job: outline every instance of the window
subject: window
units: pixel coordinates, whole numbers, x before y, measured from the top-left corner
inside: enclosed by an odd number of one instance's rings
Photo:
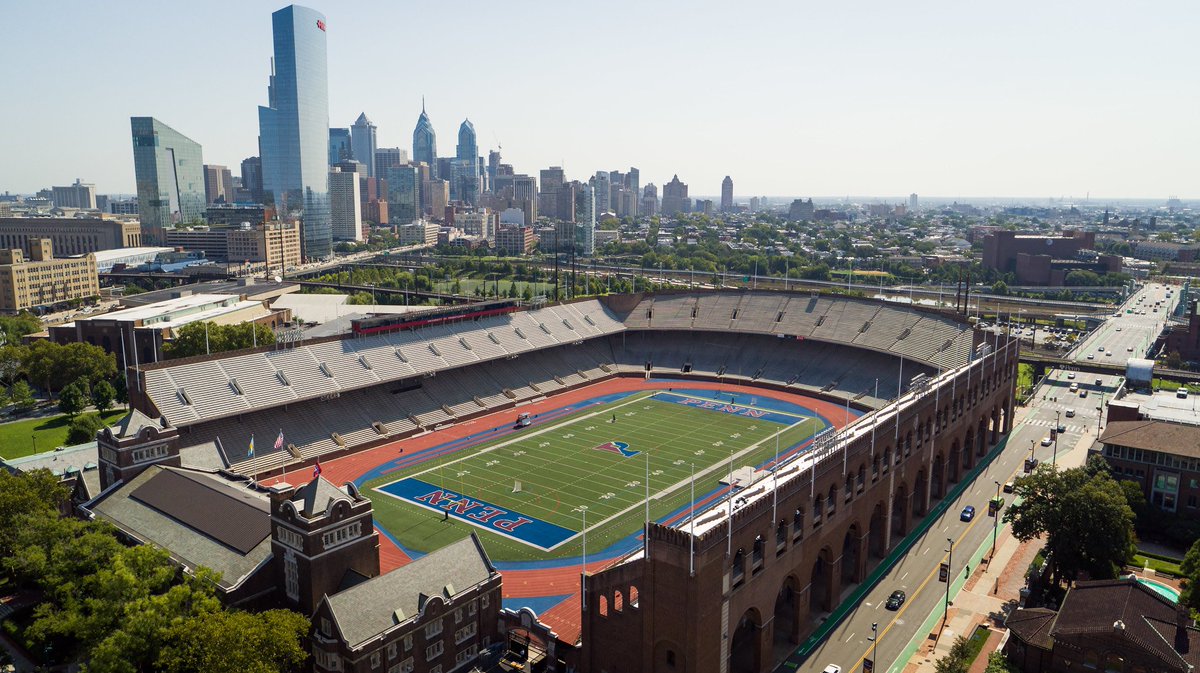
[[[460,607],[454,613],[454,620],[457,625],[462,622],[464,615],[464,609]]]
[[[413,643],[412,635],[410,634],[404,637],[403,642],[403,648],[406,653],[411,651]]]
[[[465,663],[475,658],[478,652],[478,646],[473,644],[459,652],[456,656],[456,666],[460,666]]]
[[[455,644],[458,645],[474,637],[477,633],[477,623],[471,623],[455,632]]]
[[[327,549],[343,544],[361,536],[361,522],[355,522],[326,533],[322,535],[323,547]]]
[[[426,647],[425,654],[427,662],[432,660],[441,655],[444,651],[444,643],[440,640]]]
[[[485,609],[489,607],[489,594],[484,594],[481,598],[481,607]]]
[[[403,661],[389,668],[387,673],[412,673],[414,670],[414,661],[411,656]]]
[[[320,621],[320,631],[322,635],[328,636],[332,636],[332,629],[330,620],[328,618],[322,617]]]
[[[380,667],[381,662],[381,652],[377,651],[371,654],[370,661],[370,666],[372,669]]]
[[[467,607],[469,616],[473,616],[477,614],[478,607],[476,601],[472,600]]]
[[[443,629],[442,620],[439,618],[427,625],[424,632],[426,639],[431,639],[441,634]]]
[[[333,653],[329,653],[319,649],[314,648],[313,654],[315,663],[317,668],[329,671],[341,671],[341,661],[337,654]]]
[[[442,668],[440,664],[435,666],[434,666],[429,669],[429,673],[442,673]]]
[[[297,550],[303,550],[303,539],[300,534],[288,528],[280,526],[277,529],[276,539],[287,546]]]
[[[387,651],[387,656],[389,660],[394,659],[397,655],[397,646],[395,642],[388,644]],[[406,636],[406,642],[410,637],[411,636]]]

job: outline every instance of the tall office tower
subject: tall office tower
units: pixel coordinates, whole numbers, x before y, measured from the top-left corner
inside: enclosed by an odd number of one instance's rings
[[[473,124],[466,118],[460,126],[458,133],[458,143],[456,147],[456,158],[461,159],[469,159],[474,160],[478,159],[478,151],[476,133]]]
[[[136,183],[139,203],[139,216],[144,241],[148,244],[161,244],[165,239],[164,231],[178,222],[203,221],[205,210],[205,197],[202,152],[201,146],[153,117],[131,117],[131,124]]]
[[[384,177],[388,168],[404,165],[408,163],[408,156],[407,151],[400,148],[377,148],[374,154],[375,177]]]
[[[557,200],[559,192],[565,180],[565,174],[561,167],[555,166],[539,171],[539,180],[540,190],[538,196],[538,211],[547,217],[557,217],[558,209]]]
[[[330,166],[352,159],[353,155],[351,145],[351,133],[349,128],[329,128],[329,157],[328,161]]]
[[[302,251],[306,259],[321,259],[332,255],[332,235],[329,207],[329,145],[326,22],[323,15],[311,9],[297,5],[291,5],[272,13],[274,55],[268,93],[268,106],[259,106],[260,148],[262,156],[264,191],[280,217],[299,213],[302,220]]]
[[[382,175],[387,183],[387,195],[389,222],[394,225],[406,225],[418,220],[421,212],[420,207],[420,190],[419,173],[416,166],[408,164],[389,166]]]
[[[351,128],[351,158],[363,164],[366,169],[368,177],[377,177],[375,172],[373,159],[377,148],[377,127],[362,112]]]
[[[465,119],[460,126],[458,133],[458,140],[455,157],[451,165],[451,198],[473,206],[478,205],[478,196],[480,189],[480,171],[477,142],[475,129],[469,119]]]
[[[644,188],[643,193],[639,207],[639,214],[646,216],[653,216],[659,212],[658,193],[657,187],[652,182]]]
[[[425,212],[434,220],[440,221],[444,219],[446,209],[449,202],[449,181],[441,179],[432,179],[424,182],[422,191],[425,196],[423,203]]]
[[[486,170],[487,178],[487,183],[484,187],[483,191],[488,192],[493,192],[497,191],[495,183],[501,164],[501,153],[497,150],[489,150]],[[511,175],[511,166],[508,174]]]
[[[576,238],[580,245],[578,249],[579,254],[590,255],[594,253],[595,247],[594,242],[597,216],[596,189],[595,185],[582,184],[577,192],[576,209],[577,234]]]
[[[593,188],[593,198],[595,202],[595,209],[600,212],[607,212],[611,210],[610,198],[611,200],[610,176],[607,171],[598,171],[592,180]]]
[[[749,204],[749,211],[752,213],[757,212],[760,208],[760,203],[758,197],[751,197]]]
[[[721,199],[720,208],[721,212],[732,212],[733,208],[733,182],[730,176],[727,175],[722,182],[721,189]]]
[[[914,214],[917,212],[919,204],[918,197],[917,193],[911,193],[909,196],[908,205],[909,211]]]
[[[204,185],[207,204],[226,203],[226,204],[235,202],[232,179],[232,173],[227,167],[220,165],[206,165],[204,167]]]
[[[671,181],[663,186],[661,212],[665,216],[670,216],[687,211],[688,199],[688,185],[680,181],[676,174]]]
[[[582,184],[577,181],[570,182],[565,182],[559,186],[555,200],[556,208],[552,216],[556,219],[566,222],[576,222],[576,200]]]
[[[430,119],[425,110],[424,100],[422,100],[422,110],[413,133],[413,147],[412,154],[414,162],[423,162],[428,164],[436,177],[446,177],[438,175],[438,160],[436,148],[436,134]]]
[[[513,175],[513,200],[521,205],[519,207],[524,211],[524,224],[531,226],[535,223],[539,210],[537,183],[536,179],[531,176],[523,175]]]
[[[330,171],[329,181],[330,187],[330,213],[332,236],[334,240],[357,241],[364,241],[362,222],[359,175],[348,166],[346,171],[340,166],[333,166]]]
[[[262,165],[260,157],[254,156],[244,159],[241,163],[241,172],[242,184],[249,192],[252,200],[256,203],[261,203],[263,199]]]
[[[56,207],[63,208],[97,209],[97,202],[95,185],[90,183],[82,183],[81,179],[77,178],[74,184],[69,186],[52,186],[52,201]]]

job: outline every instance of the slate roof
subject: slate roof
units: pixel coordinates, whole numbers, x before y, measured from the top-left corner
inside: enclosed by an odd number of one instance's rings
[[[233,589],[271,559],[271,540],[269,535],[244,554],[221,541],[183,523],[133,496],[134,492],[162,472],[170,471],[206,487],[198,491],[200,497],[189,500],[185,505],[196,509],[212,507],[209,499],[232,498],[248,506],[246,511],[258,511],[264,518],[269,517],[269,501],[266,495],[249,489],[238,482],[230,482],[208,473],[180,468],[155,465],[148,468],[129,482],[110,492],[90,505],[90,510],[97,518],[108,521],[129,535],[144,543],[150,543],[165,549],[178,561],[191,568],[203,565],[221,573],[220,586],[226,590]]]
[[[297,489],[292,501],[297,504],[297,508],[304,517],[311,519],[326,512],[332,503],[338,500],[343,500],[352,504],[356,500],[345,491],[323,477],[319,476]]]
[[[440,596],[446,600],[487,580],[497,572],[473,532],[470,536],[427,555],[407,565],[325,598],[342,637],[353,648],[393,627],[416,617],[429,597]]]
[[[135,408],[131,408],[130,412],[115,424],[112,428],[113,436],[120,438],[126,438],[135,437],[142,428],[149,427],[158,430],[162,430],[162,426],[159,423]]]
[[[1028,609],[1020,609],[1011,614],[1006,621],[1006,625],[1012,633],[1026,643],[1048,651],[1053,649],[1054,641],[1050,635],[1050,631],[1057,613],[1045,608],[1032,608]]]
[[[1099,439],[1101,443],[1154,451],[1183,457],[1200,458],[1200,426],[1188,425],[1173,422],[1150,420],[1116,421],[1109,423]]]
[[[1200,640],[1200,632],[1193,628],[1177,628],[1177,605],[1135,580],[1103,580],[1091,582],[1080,582],[1068,593],[1050,630],[1051,638],[1068,635],[1111,634],[1118,633],[1179,670],[1187,670],[1189,666],[1200,665],[1200,647],[1192,646]],[[1186,623],[1190,625],[1190,617],[1185,617]]]

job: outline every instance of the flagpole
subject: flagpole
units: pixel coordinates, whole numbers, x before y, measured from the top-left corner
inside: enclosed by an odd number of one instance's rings
[[[778,478],[779,468],[779,437],[780,433],[776,434],[774,469],[773,470],[773,507],[772,526],[777,525]]]
[[[694,461],[691,465],[690,494],[690,524],[689,547],[689,576],[694,576],[694,550],[695,528],[695,500]]]
[[[730,471],[729,476],[728,515],[729,519],[727,529],[728,529],[727,544],[727,556],[731,558],[732,552],[732,526],[734,482],[733,463],[733,452],[731,448],[730,452],[729,467]]]
[[[644,536],[644,551],[647,558],[649,557],[649,535],[650,515],[649,513],[650,505],[649,501],[650,497],[650,490],[649,481],[650,477],[649,464],[649,451],[646,451],[645,470],[645,513]]]

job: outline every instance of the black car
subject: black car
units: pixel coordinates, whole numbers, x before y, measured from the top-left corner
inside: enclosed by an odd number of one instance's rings
[[[906,595],[904,591],[900,590],[895,590],[889,597],[885,605],[886,609],[891,610],[898,610],[904,603],[906,599]]]

